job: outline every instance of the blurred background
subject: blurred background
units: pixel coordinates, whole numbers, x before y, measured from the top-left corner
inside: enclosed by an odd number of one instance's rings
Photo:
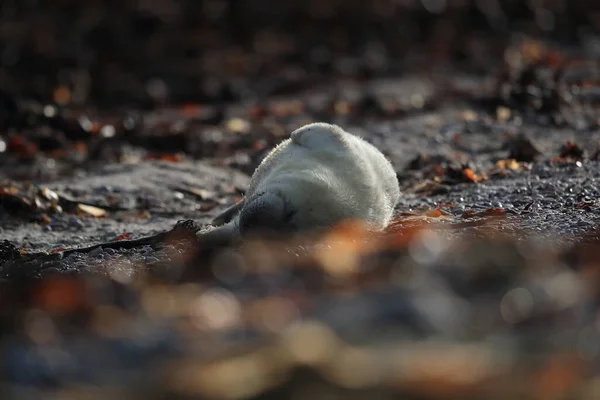
[[[228,102],[292,91],[337,77],[364,78],[459,68],[473,72],[489,72],[501,64],[506,44],[521,34],[549,39],[563,46],[600,47],[596,35],[600,21],[600,3],[584,0],[306,0],[271,1],[267,0],[89,0],[3,0],[0,4],[0,90],[41,101],[53,100],[59,104],[96,104],[111,108],[131,104],[151,106],[158,102]]]

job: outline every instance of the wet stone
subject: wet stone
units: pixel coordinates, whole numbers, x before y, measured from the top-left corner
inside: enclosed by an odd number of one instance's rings
[[[154,256],[157,258],[162,261],[169,261],[170,259],[168,255],[165,251],[159,251],[154,254]]]
[[[103,249],[100,247],[98,247],[89,252],[89,256],[92,257],[104,256],[103,255]]]
[[[138,250],[140,254],[145,254],[149,253],[154,252],[154,249],[150,246],[144,246]]]
[[[69,227],[80,229],[84,227],[85,226],[83,222],[80,219],[76,218],[71,218],[69,221]]]

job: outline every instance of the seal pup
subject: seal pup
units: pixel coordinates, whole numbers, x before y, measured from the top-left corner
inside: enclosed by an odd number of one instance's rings
[[[392,218],[394,208],[399,199],[400,191],[395,171],[388,159],[373,145],[333,124],[319,122],[306,125],[292,132],[289,138],[283,141],[269,152],[254,172],[243,200],[225,210],[212,221],[217,226],[198,232],[197,236],[200,241],[232,242],[240,240],[249,235],[264,231],[272,231],[284,233],[294,233],[331,227],[345,220],[358,220],[364,222],[370,230],[379,231],[384,230]]]

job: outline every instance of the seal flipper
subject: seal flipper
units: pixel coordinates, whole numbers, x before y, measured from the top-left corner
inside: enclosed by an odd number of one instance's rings
[[[237,225],[237,221],[233,220],[223,225],[204,229],[195,234],[199,244],[211,246],[223,246],[232,245],[240,242],[241,239]]]
[[[244,205],[244,198],[242,200],[235,204],[229,207],[213,218],[214,219],[210,222],[214,225],[222,225],[230,222],[242,209]]]

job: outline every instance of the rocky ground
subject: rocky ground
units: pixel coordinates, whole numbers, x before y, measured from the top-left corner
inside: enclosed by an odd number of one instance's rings
[[[569,379],[556,390],[583,398],[594,397],[595,387],[579,370],[593,368],[597,356],[593,285],[595,251],[586,257],[578,245],[596,240],[600,163],[594,159],[599,131],[552,126],[519,116],[489,113],[469,100],[452,100],[429,110],[413,109],[402,116],[353,118],[345,115],[329,118],[377,145],[395,165],[403,193],[385,251],[372,253],[356,243],[366,238],[352,230],[319,239],[311,245],[250,244],[246,247],[190,254],[194,241],[169,240],[158,246],[141,246],[131,249],[99,248],[87,253],[76,252],[60,259],[35,254],[141,237],[171,229],[179,219],[192,219],[202,224],[242,196],[249,175],[265,150],[195,161],[185,154],[148,160],[144,149],[127,148],[119,162],[101,162],[61,172],[61,160],[31,181],[10,180],[5,189],[2,235],[24,253],[4,263],[5,313],[17,330],[8,329],[3,351],[7,396],[33,398],[56,387],[74,399],[90,392],[97,396],[168,398],[227,398],[343,395],[352,398],[406,394],[427,398],[470,397],[525,398],[558,385],[543,380]],[[400,99],[418,96],[425,103],[438,96],[430,82],[417,79],[393,79],[381,84]],[[300,115],[289,120],[282,135],[311,117]],[[298,101],[302,96],[273,100],[274,105]],[[22,313],[9,308],[24,301]],[[432,233],[419,233],[423,227],[434,227]],[[253,133],[227,132],[233,136]]]
[[[600,211],[596,199],[598,192],[598,163],[595,159],[600,136],[596,129],[552,125],[518,115],[513,117],[509,108],[501,107],[492,114],[468,99],[443,101],[433,82],[416,78],[373,81],[365,85],[339,83],[341,96],[348,99],[368,91],[378,101],[391,93],[396,102],[417,97],[423,104],[437,102],[434,110],[412,109],[406,116],[378,117],[364,117],[330,115],[325,121],[339,124],[370,141],[385,153],[396,168],[403,195],[397,207],[398,214],[425,214],[439,208],[443,222],[459,222],[467,213],[499,208],[506,215],[499,229],[524,238],[534,235],[569,243],[586,235],[595,227]],[[117,239],[121,234],[134,239],[171,228],[177,220],[189,218],[205,224],[218,213],[241,198],[254,168],[273,143],[304,123],[319,120],[300,111],[287,121],[266,141],[249,132],[226,132],[229,141],[244,140],[259,148],[249,153],[243,149],[229,156],[205,158],[197,161],[185,154],[163,155],[150,160],[143,149],[127,148],[120,157],[123,162],[94,162],[67,173],[58,165],[39,173],[48,175],[37,181],[37,189],[48,189],[75,206],[73,212],[50,212],[39,218],[22,219],[8,213],[4,215],[4,235],[23,249],[30,251],[50,251],[54,249],[81,247]],[[271,100],[273,107],[304,107],[305,103],[334,90],[327,88],[296,96]],[[34,213],[44,212],[44,208],[35,210],[35,194],[28,198],[25,189],[15,183],[14,192],[31,203]],[[472,95],[489,90],[489,84],[472,79]],[[248,124],[247,130],[251,130],[250,122],[233,116],[224,124]],[[5,178],[10,179],[19,167],[5,169]],[[78,209],[77,204],[96,206],[96,210]],[[509,114],[499,119],[501,111]]]
[[[45,9],[10,1],[1,5],[0,60],[0,86],[0,378],[2,398],[296,399],[313,398],[509,399],[526,398],[599,398],[598,295],[600,156],[597,82],[597,39],[591,34],[574,35],[590,23],[581,2],[571,1],[561,9],[569,19],[557,19],[550,42],[506,35],[505,29],[532,30],[517,1],[495,8],[449,4],[443,18],[434,16],[437,2],[423,2],[423,6],[351,3],[336,14],[325,2],[265,7],[258,0],[243,7],[234,2],[124,2],[118,6],[99,1],[80,6],[59,2]],[[378,236],[349,224],[310,238],[261,238],[233,247],[204,247],[190,235],[243,196],[251,174],[266,152],[296,128],[313,120],[335,123],[375,144],[393,162],[403,194],[390,227]],[[538,24],[546,20],[556,9],[533,10]],[[153,241],[131,247],[131,240],[163,233]],[[45,29],[25,34],[22,28],[35,22]],[[489,26],[463,23],[484,15]],[[39,60],[54,76],[40,79]],[[305,25],[295,26],[289,16],[298,14]],[[264,30],[252,26],[250,16],[264,23]],[[65,32],[60,22],[80,21]],[[288,20],[287,30],[269,20]],[[401,19],[403,36],[394,30]]]

